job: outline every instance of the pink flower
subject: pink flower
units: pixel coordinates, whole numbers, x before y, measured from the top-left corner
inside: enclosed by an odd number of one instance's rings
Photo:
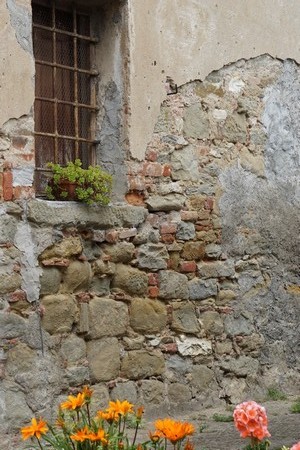
[[[233,414],[235,426],[240,433],[240,436],[244,438],[249,437],[255,438],[261,441],[262,440],[267,437],[270,437],[270,434],[267,429],[268,422],[265,408],[253,401],[247,401],[249,402],[244,402],[236,406]],[[293,449],[296,450],[300,450],[300,446],[299,449]]]
[[[300,450],[300,440],[299,442],[293,445],[290,450]]]

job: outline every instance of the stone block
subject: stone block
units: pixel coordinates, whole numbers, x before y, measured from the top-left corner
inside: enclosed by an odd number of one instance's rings
[[[13,272],[9,274],[8,273],[0,274],[0,294],[4,294],[15,291],[16,290],[21,288],[22,280],[21,276],[19,273]]]
[[[220,368],[226,373],[232,373],[239,377],[244,377],[248,375],[253,375],[257,374],[259,367],[259,360],[247,356],[242,355],[236,359],[231,358],[229,359],[225,359],[220,361]]]
[[[159,272],[159,286],[160,290],[159,297],[163,299],[187,299],[189,296],[188,283],[188,279],[186,275],[178,273],[174,271],[168,270],[163,270]]]
[[[148,243],[150,244],[145,244],[140,246],[137,251],[137,258],[138,264],[140,268],[144,268],[152,270],[158,270],[167,268],[167,262],[169,255],[164,244],[158,243],[157,244],[153,243]]]
[[[200,392],[199,393],[203,392],[208,389],[208,388],[210,384],[214,379],[214,373],[211,369],[204,365],[194,365],[191,371],[191,380],[190,382],[192,387],[195,388],[196,392]]]
[[[231,260],[227,260],[225,261],[204,262],[198,263],[198,269],[199,277],[206,278],[231,278],[235,276],[235,271],[234,262]]]
[[[177,229],[176,236],[177,239],[186,241],[191,240],[195,238],[195,226],[193,223],[189,222],[180,222]]]
[[[18,221],[13,217],[8,215],[1,215],[0,218],[0,227],[1,233],[0,240],[0,244],[11,243],[13,243],[17,230]]]
[[[156,380],[144,380],[141,384],[141,394],[143,399],[143,403],[150,406],[150,407],[154,405],[159,405],[163,403],[165,399],[165,392],[164,383],[161,382]]]
[[[78,362],[86,358],[86,344],[84,340],[74,334],[71,334],[63,340],[61,346],[60,353],[65,362],[69,365],[73,365]]]
[[[98,410],[103,410],[107,408],[110,400],[108,388],[107,389],[106,383],[101,383],[97,384],[93,384],[93,395],[91,401],[90,408],[91,406],[91,413],[94,417],[95,416]]]
[[[42,319],[42,324],[43,328],[51,334],[59,333],[63,333],[70,332],[74,323],[76,320],[78,309],[76,304],[72,296],[64,294],[57,294],[43,297],[41,303],[44,309],[44,313]]]
[[[34,365],[34,361],[36,356],[36,352],[23,343],[18,343],[15,347],[11,348],[7,353],[6,370],[6,374],[13,377],[18,374],[24,373],[32,371]]]
[[[171,155],[172,173],[172,180],[178,181],[177,180],[189,182],[192,181],[199,181],[199,162],[197,156],[196,149],[192,146],[187,146],[185,148],[172,153]]]
[[[46,259],[50,259],[55,257],[60,258],[67,258],[81,254],[83,249],[82,244],[80,237],[70,237],[66,238],[44,250],[39,257],[40,260]]]
[[[20,426],[25,425],[32,416],[32,412],[27,404],[25,395],[17,384],[5,382],[0,386],[0,405],[1,403],[0,416],[3,421],[4,431],[11,433],[14,432],[19,432]]]
[[[65,371],[65,375],[68,385],[73,386],[83,386],[81,385],[89,384],[90,380],[89,372],[89,368],[85,366],[69,366]]]
[[[228,116],[222,128],[222,135],[225,140],[229,142],[236,143],[247,143],[247,122],[245,114],[232,113],[234,114]]]
[[[196,242],[192,241],[194,242],[186,242],[183,247],[181,254],[181,258],[188,260],[202,260],[205,255],[205,245],[200,242]]]
[[[165,327],[167,323],[167,313],[166,306],[161,302],[156,300],[142,299],[135,299],[131,301],[130,312],[130,324],[133,329],[138,332],[148,334],[161,332]]]
[[[157,351],[136,350],[128,352],[123,359],[121,369],[121,374],[125,377],[134,380],[142,379],[160,375],[164,372],[165,366],[165,362],[163,356],[161,352]]]
[[[60,270],[54,267],[50,267],[48,268],[44,268],[41,275],[40,280],[41,285],[40,290],[40,295],[56,294],[58,291],[60,287],[60,283],[62,278],[62,275]]]
[[[192,396],[190,389],[187,385],[180,383],[173,383],[168,386],[168,394],[169,400],[173,408],[176,407],[181,406],[180,410],[181,409],[185,407],[187,408]]]
[[[97,340],[89,341],[87,344],[87,356],[89,364],[91,382],[108,381],[113,380],[119,376],[120,364],[120,347],[117,338],[105,338]]]
[[[189,298],[192,300],[203,300],[210,297],[217,295],[218,289],[218,285],[216,281],[217,280],[199,280],[201,279],[195,277],[190,281],[188,283],[189,294]]]
[[[183,356],[189,356],[208,355],[212,353],[212,346],[211,342],[207,339],[203,339],[188,337],[181,336],[181,338],[176,338],[176,341],[178,348],[179,353]]]
[[[196,103],[186,108],[184,116],[184,125],[183,132],[186,137],[191,137],[197,139],[208,139],[210,134],[210,126],[209,122],[208,115],[202,108],[201,103]]]
[[[137,391],[135,383],[132,381],[127,381],[125,382],[121,382],[116,384],[116,385],[112,390],[110,395],[112,400],[115,401],[119,399],[120,400],[126,400],[130,402],[130,403],[137,404],[138,399],[137,396]]]
[[[89,331],[88,335],[89,339],[97,339],[106,336],[119,336],[125,333],[129,322],[128,307],[123,303],[107,298],[100,298],[94,297],[89,303],[88,310],[89,308]]]
[[[179,332],[187,333],[191,334],[195,334],[200,331],[200,325],[198,320],[196,314],[195,308],[193,304],[188,302],[176,302],[172,304],[173,310],[171,328],[176,331]]]
[[[105,254],[110,256],[110,261],[114,262],[115,263],[124,263],[124,264],[128,263],[133,259],[135,251],[135,246],[130,242],[121,242],[114,245],[104,245],[103,244],[102,249]]]
[[[219,313],[215,311],[204,311],[206,312],[201,313],[200,318],[203,330],[209,334],[216,335],[220,335],[222,334],[224,330],[224,326],[223,322]]]
[[[92,277],[92,272],[90,263],[86,261],[80,262],[82,261],[73,261],[64,271],[63,283],[61,287],[61,292],[69,293],[88,290]]]
[[[240,314],[235,314],[233,315],[227,315],[224,320],[225,330],[225,331],[229,336],[246,335],[246,336],[250,335],[255,331],[253,323],[247,318]]]
[[[163,211],[167,212],[176,210],[180,210],[183,206],[185,201],[185,196],[184,196],[180,194],[168,194],[164,196],[162,196],[154,195],[148,198],[146,201],[149,211]]]
[[[136,296],[141,296],[146,295],[148,287],[148,278],[147,274],[135,268],[121,264],[116,264],[116,270],[115,275],[112,282],[112,287],[120,289],[131,295]]]
[[[27,323],[25,319],[16,314],[7,312],[0,312],[0,339],[11,339],[15,338],[20,337],[25,334],[26,330]]]

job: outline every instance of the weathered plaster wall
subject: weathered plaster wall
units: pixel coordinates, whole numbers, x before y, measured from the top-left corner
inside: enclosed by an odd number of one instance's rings
[[[131,55],[130,73],[132,86],[130,104],[131,111],[130,132],[130,145],[132,156],[143,160],[146,144],[149,142],[158,113],[160,105],[166,96],[165,86],[166,76],[171,76],[176,84],[181,85],[191,80],[199,79],[203,80],[211,71],[219,69],[225,65],[243,58],[247,59],[266,53],[282,59],[292,58],[300,62],[300,49],[297,43],[300,37],[299,25],[300,5],[298,1],[266,0],[262,2],[258,0],[218,0],[214,1],[208,0],[201,1],[197,0],[129,0],[130,9]]]

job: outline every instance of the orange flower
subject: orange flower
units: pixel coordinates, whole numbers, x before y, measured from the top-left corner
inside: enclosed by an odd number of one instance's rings
[[[79,393],[76,397],[71,395],[69,397],[68,395],[68,400],[62,403],[61,403],[60,407],[63,409],[75,410],[81,407],[85,402],[85,396],[83,393]]]
[[[293,445],[290,450],[300,450],[300,440],[299,442]]]
[[[141,420],[142,417],[144,412],[144,408],[145,407],[141,406],[137,408],[136,414],[136,418],[139,420]]]
[[[152,433],[153,432],[149,431],[149,436],[150,440],[154,443],[157,443],[163,436],[161,432],[156,431]]]
[[[156,429],[163,434],[163,436],[167,439],[173,444],[174,444],[178,441],[183,439],[187,436],[193,434],[195,430],[193,425],[187,422],[181,422],[168,418],[164,419],[156,420],[155,425]]]
[[[112,411],[120,415],[125,415],[131,412],[133,412],[133,404],[129,403],[127,400],[121,401],[119,400],[114,401],[110,401],[109,403],[109,407],[107,411]]]
[[[107,410],[105,411],[98,411],[97,413],[97,417],[103,420],[105,420],[109,423],[120,420],[119,419],[119,415],[118,413],[114,411]]]
[[[265,438],[271,436],[267,429],[268,422],[266,413],[265,408],[253,401],[247,401],[249,402],[244,402],[236,406],[233,414],[235,426],[240,433],[240,436],[244,438],[249,437],[255,438],[259,440],[263,440]]]
[[[71,435],[70,436],[71,439],[75,441],[78,441],[83,442],[86,440],[91,439],[89,438],[90,434],[88,433],[90,433],[87,426],[85,426],[85,427],[77,431],[75,434]]]
[[[188,439],[185,444],[184,446],[184,450],[194,450],[194,446],[190,441],[189,439]]]
[[[84,386],[82,392],[82,393],[85,397],[86,400],[90,400],[93,394],[93,390],[88,386]]]
[[[46,422],[41,419],[38,420],[40,421],[35,420],[37,419],[33,417],[31,421],[32,425],[22,428],[21,431],[23,440],[25,440],[31,437],[35,437],[38,439],[40,439],[43,433],[44,435],[48,430],[48,428]]]
[[[103,443],[105,445],[107,445],[108,442],[107,435],[103,429],[99,429],[98,428],[97,433],[93,433],[95,432],[89,434],[89,439],[92,441],[99,441]]]

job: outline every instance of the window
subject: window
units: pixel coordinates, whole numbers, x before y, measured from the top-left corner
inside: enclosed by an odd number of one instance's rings
[[[73,5],[69,7],[63,6],[48,0],[44,2],[32,2],[33,26],[33,43],[35,62],[35,104],[34,108],[35,124],[36,188],[38,194],[42,193],[46,181],[47,171],[46,165],[48,161],[64,164],[77,158],[81,159],[84,167],[94,162],[96,107],[96,78],[98,74],[93,67],[94,55],[96,39],[91,36],[90,16]]]

